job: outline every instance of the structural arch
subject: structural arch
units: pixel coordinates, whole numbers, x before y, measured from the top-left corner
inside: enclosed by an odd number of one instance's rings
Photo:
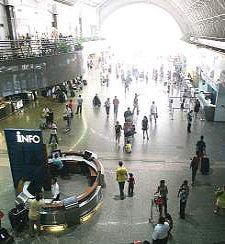
[[[98,8],[99,14],[99,24],[101,28],[102,23],[114,12],[119,9],[126,6],[133,4],[141,3],[152,4],[159,7],[163,9],[167,12],[173,17],[180,28],[182,33],[183,33],[183,36],[188,36],[193,34],[193,32],[191,24],[187,18],[186,19],[183,12],[182,14],[182,10],[178,7],[180,6],[176,6],[171,2],[163,0],[114,0],[110,0],[112,1],[107,1]]]

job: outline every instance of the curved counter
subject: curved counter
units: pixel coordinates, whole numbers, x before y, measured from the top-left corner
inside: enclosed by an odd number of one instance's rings
[[[59,231],[64,229],[69,226],[82,223],[88,220],[97,210],[100,206],[102,202],[102,189],[105,185],[104,180],[104,170],[102,165],[94,153],[85,151],[84,153],[68,152],[62,152],[59,158],[60,158],[64,165],[66,165],[70,173],[78,173],[86,175],[88,177],[89,185],[84,192],[79,195],[75,196],[71,196],[56,202],[52,203],[52,199],[44,199],[45,203],[44,207],[40,210],[41,217],[40,219],[42,227],[51,231]],[[16,201],[26,203],[28,199],[32,199],[32,195],[28,191],[28,183],[24,184],[23,192],[18,195]],[[48,167],[51,173],[51,158],[48,162]]]

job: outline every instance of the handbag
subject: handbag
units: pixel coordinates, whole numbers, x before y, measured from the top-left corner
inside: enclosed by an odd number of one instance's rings
[[[158,113],[156,113],[156,118],[158,118]]]
[[[157,205],[163,205],[164,203],[163,198],[160,196],[156,196],[154,199],[154,203]]]

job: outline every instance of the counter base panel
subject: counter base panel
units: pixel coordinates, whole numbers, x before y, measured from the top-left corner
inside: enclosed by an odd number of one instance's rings
[[[66,224],[62,224],[60,225],[41,225],[41,230],[52,233],[56,233],[61,232],[67,229],[68,226]]]
[[[97,206],[88,213],[80,218],[80,223],[84,223],[90,220],[97,211],[102,207],[103,203],[103,201],[99,202]]]

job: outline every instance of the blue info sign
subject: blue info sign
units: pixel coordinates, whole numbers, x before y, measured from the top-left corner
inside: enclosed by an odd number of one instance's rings
[[[46,157],[45,152],[45,148],[43,143],[42,130],[22,129],[5,129],[5,135],[10,163],[11,167],[12,177],[13,177],[14,187],[17,188],[19,182],[22,178],[32,182],[38,192],[43,185],[47,178],[47,171],[45,168],[45,161]]]

